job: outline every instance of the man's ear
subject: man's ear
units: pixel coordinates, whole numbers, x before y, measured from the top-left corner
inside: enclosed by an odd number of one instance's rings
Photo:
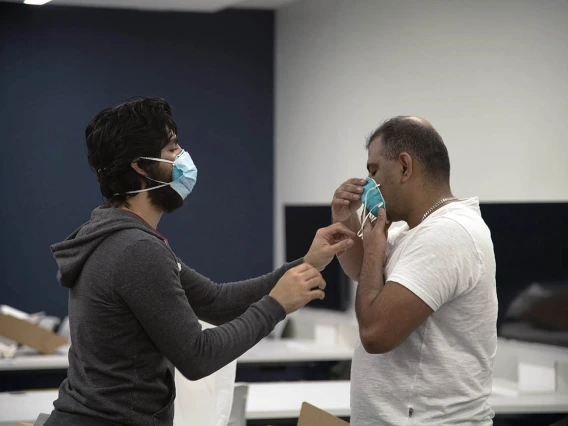
[[[410,178],[413,172],[413,158],[406,152],[402,152],[399,156],[399,160],[401,175],[401,182],[406,183]]]
[[[146,189],[148,186],[148,180],[146,179],[142,179],[142,177],[144,177],[148,178],[147,172],[142,169],[138,164],[138,160],[135,160],[131,162],[131,166],[138,175],[139,175],[141,184],[141,189]]]
[[[138,159],[135,160],[131,162],[131,166],[135,171],[138,174],[145,177],[148,177],[147,173],[138,165]]]

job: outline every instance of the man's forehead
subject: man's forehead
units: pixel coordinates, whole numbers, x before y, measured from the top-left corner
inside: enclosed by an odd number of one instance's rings
[[[379,136],[374,139],[371,142],[368,147],[368,157],[369,161],[372,159],[377,160],[381,156],[382,148],[382,136]]]

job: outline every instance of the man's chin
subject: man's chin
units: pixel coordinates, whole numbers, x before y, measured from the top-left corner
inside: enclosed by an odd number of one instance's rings
[[[178,193],[174,191],[171,187],[167,186],[167,187],[160,188],[149,192],[149,198],[152,205],[159,210],[165,213],[171,213],[176,210],[182,207],[184,201]]]
[[[167,214],[172,213],[176,210],[177,210],[182,207],[183,207],[183,201],[182,199],[181,203],[175,206],[170,206],[169,208],[162,210]]]

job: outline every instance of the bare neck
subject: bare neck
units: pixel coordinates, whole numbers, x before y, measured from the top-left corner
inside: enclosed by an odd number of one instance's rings
[[[453,197],[450,187],[449,186],[435,191],[425,191],[420,193],[411,204],[412,206],[410,211],[407,216],[406,221],[410,229],[411,229],[417,226],[421,223],[425,213],[440,201],[445,198],[449,198]],[[447,204],[447,202],[439,205],[430,214]]]
[[[157,230],[158,224],[162,216],[163,212],[156,209],[151,203],[146,192],[142,192],[133,197],[128,200],[130,207],[123,206],[122,209],[131,211],[135,213],[145,220],[154,230]]]

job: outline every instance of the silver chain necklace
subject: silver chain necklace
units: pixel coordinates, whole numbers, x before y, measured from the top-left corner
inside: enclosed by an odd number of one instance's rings
[[[458,198],[456,197],[448,197],[440,200],[431,207],[423,216],[421,222],[423,222],[429,214],[430,214],[439,206],[446,202],[455,200]]]

